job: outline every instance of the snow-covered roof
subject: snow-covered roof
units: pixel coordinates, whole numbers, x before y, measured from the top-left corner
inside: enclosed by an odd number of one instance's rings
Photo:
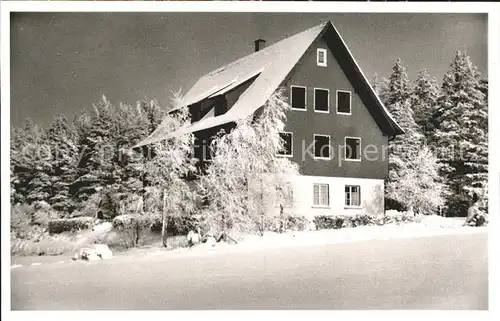
[[[137,147],[153,143],[170,137],[211,128],[242,119],[254,113],[259,107],[263,106],[270,97],[278,88],[311,45],[329,26],[340,36],[331,22],[326,22],[289,37],[213,71],[200,78],[181,100],[180,106],[188,106],[212,97],[223,94],[249,80],[256,77],[252,84],[240,96],[233,106],[224,114],[214,117],[213,113],[208,114],[200,120],[175,132],[169,132],[160,124],[156,130],[147,138],[134,147]],[[376,95],[366,78],[352,56],[349,52],[366,85],[377,99],[376,103],[387,116],[396,133],[403,133],[402,129],[397,125]],[[348,49],[342,39],[343,46]]]

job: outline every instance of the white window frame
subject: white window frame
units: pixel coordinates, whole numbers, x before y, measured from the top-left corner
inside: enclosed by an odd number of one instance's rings
[[[313,89],[314,93],[313,102],[314,107],[314,111],[318,113],[329,113],[330,111],[330,93],[329,89],[325,88],[314,87]],[[316,91],[319,90],[327,91],[328,95],[327,101],[327,105],[328,109],[325,111],[320,110],[316,110]]]
[[[348,90],[336,90],[336,110],[337,114],[344,115],[352,115],[352,92]],[[339,112],[339,108],[338,99],[339,98],[338,93],[340,92],[345,93],[349,93],[349,100],[350,112],[348,113],[343,112]]]
[[[325,183],[313,183],[313,196],[312,194],[313,199],[312,203],[313,203],[312,207],[315,208],[330,208],[330,195],[329,184]],[[328,195],[327,200],[328,203],[326,204],[321,204],[322,197],[321,190],[322,192],[321,186],[326,186]],[[318,186],[318,204],[315,204],[314,190],[315,186]]]
[[[292,158],[293,156],[293,132],[291,132],[281,131],[283,132],[279,132],[279,134],[291,134],[291,153],[290,155],[286,154],[279,154],[277,151],[276,156],[279,157],[283,157]]]
[[[359,185],[352,185],[346,184],[344,188],[344,204],[345,208],[360,208],[362,203],[361,200],[361,186]],[[352,189],[353,187],[357,187],[359,192],[358,196],[359,205],[352,205],[352,194],[353,194]],[[347,196],[345,193],[345,188],[348,187],[349,189],[350,198],[350,202],[351,204],[346,204]]]
[[[361,137],[347,136],[345,136],[344,141],[344,160],[347,161],[361,162],[361,153],[362,147],[361,149],[362,143]],[[346,144],[347,139],[358,139],[359,141],[359,158],[357,159],[348,159],[347,156],[346,150],[347,146],[347,142]]]
[[[295,85],[291,85],[290,88],[290,105],[292,110],[301,111],[307,111],[307,87],[303,86]],[[292,98],[293,92],[293,88],[301,88],[305,89],[304,96],[305,94],[305,98],[304,100],[305,104],[304,109],[299,108],[295,108],[292,106],[293,96]]]
[[[317,66],[323,67],[327,67],[327,50],[323,48],[318,48],[317,51]],[[320,51],[322,54],[323,52],[324,62],[320,62],[319,59],[320,55]]]
[[[331,160],[332,150],[331,141],[331,137],[330,135],[320,134],[313,134],[313,153],[314,159],[323,160]],[[327,137],[328,137],[329,141],[328,146],[329,144],[329,156],[327,157],[316,157],[315,150],[316,145],[315,147],[316,136]]]

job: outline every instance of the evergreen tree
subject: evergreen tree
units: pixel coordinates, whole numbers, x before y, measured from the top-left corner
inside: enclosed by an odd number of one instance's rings
[[[143,187],[142,179],[145,173],[143,156],[139,151],[130,149],[132,146],[147,137],[149,133],[150,122],[148,113],[144,110],[142,105],[138,104],[135,106],[123,104],[119,104],[113,111],[112,119],[115,124],[113,134],[115,146],[115,154],[113,160],[113,169],[114,183],[109,187],[114,191],[115,197],[119,202],[124,201],[129,202],[128,198],[136,198],[142,193]]]
[[[113,174],[113,161],[115,150],[115,145],[113,141],[114,128],[115,124],[112,117],[112,108],[115,108],[104,95],[101,100],[94,108],[92,115],[88,123],[84,116],[80,125],[77,129],[81,133],[85,133],[80,139],[80,144],[78,170],[78,178],[71,187],[78,202],[82,202],[86,200],[93,194],[103,190],[108,185],[112,184],[114,179]]]
[[[447,200],[449,215],[465,215],[467,206],[472,195],[476,194],[484,200],[487,198],[488,150],[487,133],[488,135],[487,103],[486,96],[483,92],[487,83],[480,81],[480,74],[467,55],[458,51],[448,71],[444,77],[442,87],[442,95],[438,102],[439,106],[434,121],[436,128],[433,137],[433,142],[441,148],[441,171],[448,179],[451,193]]]
[[[51,204],[53,209],[67,213],[71,213],[75,207],[75,205],[70,194],[70,186],[76,178],[76,172],[78,156],[77,134],[76,129],[73,125],[69,123],[65,117],[61,115],[57,115],[47,133],[47,144],[49,145],[52,157],[52,170],[51,174],[52,188],[52,196],[49,200],[49,204]]]
[[[408,169],[412,169],[416,167],[415,160],[422,146],[422,141],[423,135],[420,133],[417,125],[413,119],[412,112],[409,101],[407,100],[402,103],[396,102],[393,106],[393,110],[392,115],[405,132],[404,134],[396,136],[393,140],[389,142],[389,170],[388,177],[386,181],[386,194],[388,199],[387,206],[399,208],[404,205],[397,199],[393,197],[404,174],[403,172]]]
[[[47,143],[47,131],[28,119],[24,124],[21,130],[17,132],[17,136],[13,145],[16,151],[13,155],[12,161],[15,163],[14,168],[16,180],[15,185],[15,189],[21,194],[18,200],[29,204],[42,201],[47,202],[52,195],[51,181],[52,163],[52,157],[50,151],[50,147]]]
[[[386,183],[386,194],[388,207],[400,208],[405,206],[398,200],[390,195],[394,195],[394,190],[401,179],[403,175],[402,171],[406,168],[411,168],[415,167],[414,161],[423,143],[423,137],[414,119],[410,98],[411,92],[410,83],[407,76],[406,69],[399,58],[395,65],[387,83],[387,88],[384,92],[384,103],[392,116],[405,132],[405,134],[396,136],[389,144],[389,174]]]
[[[36,146],[39,140],[40,129],[31,119],[27,118],[24,122],[21,127],[11,129],[10,152],[11,186],[11,202],[14,204],[27,202],[26,198],[28,194],[27,186],[29,181],[32,179],[32,171],[31,169],[33,164],[31,154],[29,153],[30,149],[29,147]]]
[[[437,101],[439,97],[439,87],[435,78],[431,78],[425,69],[423,69],[418,74],[410,101],[412,109],[413,109],[415,122],[419,125],[421,131],[428,140],[432,134],[433,129],[432,117],[437,108]]]
[[[407,73],[406,74],[406,69],[401,60],[397,59],[393,68],[393,71],[388,80],[387,87],[387,91],[383,100],[384,104],[388,107],[391,114],[396,103],[402,104],[410,98],[411,92],[410,84]]]

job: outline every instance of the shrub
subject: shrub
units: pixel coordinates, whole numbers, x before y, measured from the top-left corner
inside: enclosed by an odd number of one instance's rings
[[[153,225],[153,221],[150,217],[146,215],[136,214],[130,214],[126,215],[122,215],[116,216],[113,220],[113,227],[125,236],[125,240],[128,246],[133,247],[138,246],[141,239],[144,235],[147,230]]]
[[[32,220],[33,224],[38,225],[42,227],[48,227],[49,222],[52,220],[60,218],[60,215],[49,208],[44,208],[35,211],[32,216]]]
[[[475,226],[477,227],[484,226],[488,224],[488,218],[487,213],[483,212],[480,212],[476,217]]]
[[[403,212],[395,210],[388,210],[384,213],[383,218],[383,224],[399,224],[404,223],[413,222],[415,221],[415,217],[412,213],[405,211]]]
[[[33,212],[33,208],[25,204],[15,204],[11,209],[11,232],[15,237],[20,238],[27,238],[28,231],[31,227],[31,213]]]
[[[78,245],[67,236],[55,236],[45,237],[37,241],[33,240],[25,240],[19,239],[11,240],[11,254],[14,255],[28,256],[55,255],[60,255],[71,252],[75,250]]]
[[[372,216],[367,214],[359,214],[352,217],[348,217],[351,222],[351,226],[354,227],[371,225],[375,223],[376,219]]]
[[[206,232],[205,222],[203,217],[200,215],[187,215],[183,216],[167,216],[167,233],[170,233],[174,235],[186,235],[192,230],[196,231],[199,226],[202,232],[202,233]],[[152,221],[151,229],[154,231],[161,231],[162,225],[162,221],[160,217],[158,217]]]
[[[324,229],[336,229],[354,227],[371,225],[376,223],[377,221],[376,217],[368,214],[358,214],[354,216],[346,215],[347,216],[338,215],[323,215],[315,216],[313,221],[315,225],[317,230]]]
[[[100,193],[95,193],[90,196],[85,202],[82,202],[81,206],[76,209],[71,213],[71,217],[97,217],[97,213],[99,209],[99,205],[100,203],[101,197]]]
[[[318,215],[320,216],[315,216],[313,221],[315,225],[317,230],[326,229],[336,229],[340,228],[344,225],[344,221],[343,217],[331,215]]]
[[[79,217],[75,218],[69,218],[50,220],[48,223],[48,230],[50,234],[57,234],[65,232],[73,232],[85,229],[91,228],[94,224],[94,218],[90,217]]]
[[[288,230],[297,231],[303,231],[308,229],[310,222],[305,216],[297,216],[289,215],[282,218],[279,216],[271,216],[273,217],[266,216],[264,222],[264,229],[268,231],[279,232],[290,231]]]
[[[286,230],[303,231],[307,229],[310,222],[309,221],[305,216],[290,216],[292,215],[285,217],[285,226]]]

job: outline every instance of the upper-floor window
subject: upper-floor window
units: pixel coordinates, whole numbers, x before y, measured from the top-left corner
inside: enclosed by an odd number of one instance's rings
[[[327,53],[326,49],[318,48],[317,51],[317,65],[322,67],[326,67],[327,65]]]
[[[307,98],[307,91],[306,87],[300,86],[291,86],[290,95],[291,105],[292,109],[301,110],[306,110]]]
[[[281,132],[283,133],[279,133],[280,139],[284,140],[283,141],[283,149],[279,151],[278,150],[278,155],[283,156],[287,156],[292,157],[293,155],[293,133],[289,132]]]
[[[361,138],[357,137],[345,137],[345,159],[347,160],[351,160],[360,161],[361,159]]]
[[[330,159],[330,136],[328,135],[316,135],[316,134],[313,136],[314,140],[314,158],[319,159]]]
[[[337,113],[342,114],[351,114],[351,92],[349,91],[344,91],[338,90],[337,93]]]
[[[327,89],[315,88],[314,91],[314,110],[317,112],[329,113],[329,90]]]

